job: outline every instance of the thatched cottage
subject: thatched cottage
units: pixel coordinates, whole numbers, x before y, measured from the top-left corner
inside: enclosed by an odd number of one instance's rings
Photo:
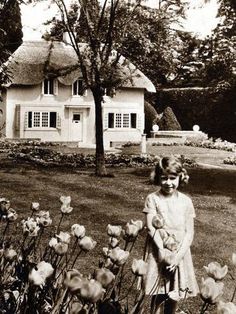
[[[64,76],[52,77],[44,71],[51,68],[59,70],[66,67],[72,67],[78,64],[76,54],[70,45],[60,42],[53,43],[42,40],[36,41],[24,42],[15,52],[9,61],[8,66],[11,72],[12,78],[2,95],[1,108],[5,122],[5,138],[38,139],[45,141],[68,142],[78,142],[79,146],[90,147],[95,145],[95,109],[91,91],[83,89],[83,79],[78,68],[69,73],[64,74]],[[113,97],[104,96],[103,111],[104,143],[106,147],[118,142],[136,142],[141,141],[141,136],[144,130],[144,93],[145,89],[151,92],[155,92],[155,87],[143,73],[136,69],[132,74],[132,78],[125,83],[122,87],[118,89]]]

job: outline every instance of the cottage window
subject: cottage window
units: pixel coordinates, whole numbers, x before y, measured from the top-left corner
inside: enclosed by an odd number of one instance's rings
[[[28,111],[28,128],[56,128],[57,124],[57,113],[55,112],[34,112],[30,111],[29,113]]]
[[[137,114],[135,113],[109,113],[108,116],[108,128],[136,128],[137,126]]]
[[[58,93],[58,83],[57,79],[56,79],[48,78],[50,79],[45,79],[42,84],[42,94],[47,95],[57,95]]]
[[[72,86],[72,95],[75,96],[85,96],[86,92],[84,84],[84,81],[81,79],[79,79],[75,81]]]
[[[46,95],[54,95],[54,80],[52,79],[45,79],[43,83],[43,94]]]

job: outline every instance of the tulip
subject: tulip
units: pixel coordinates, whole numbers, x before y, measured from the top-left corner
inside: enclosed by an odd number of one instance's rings
[[[114,265],[110,258],[108,258],[110,257],[106,258],[104,265],[104,267],[109,269],[109,268],[113,267],[114,269]]]
[[[68,244],[63,242],[60,242],[58,243],[53,247],[55,251],[58,255],[65,255],[67,253],[68,249]]]
[[[166,237],[163,241],[163,246],[169,250],[172,251],[172,252],[177,250],[178,246],[177,242],[174,236],[170,236]]]
[[[171,265],[173,262],[175,258],[175,253],[173,253],[173,252],[169,250],[164,248],[165,249],[160,249],[159,252],[159,261],[167,265]]]
[[[120,266],[121,265],[123,265],[127,260],[129,256],[129,252],[123,250],[118,247],[115,248],[110,251],[109,256],[113,263],[114,263]]]
[[[138,235],[139,231],[139,227],[137,225],[129,223],[127,223],[124,230],[125,234],[125,237],[132,238],[136,238]]]
[[[120,236],[122,231],[122,227],[121,226],[117,226],[109,224],[108,224],[107,228],[107,232],[109,236],[114,237],[118,237]]]
[[[60,234],[55,236],[58,238],[59,242],[61,242],[69,244],[70,242],[70,237],[71,237],[69,233],[65,232],[60,231],[62,232],[58,233]]]
[[[40,207],[40,204],[37,202],[32,202],[31,205],[31,210],[34,211],[38,211]]]
[[[50,277],[53,273],[54,270],[51,264],[47,262],[43,261],[42,261],[38,263],[37,266],[36,265],[38,271],[46,278]]]
[[[69,196],[62,196],[61,195],[60,200],[63,205],[70,205],[71,201],[71,197]]]
[[[29,218],[28,216],[27,220],[23,220],[22,223],[23,230],[23,234],[26,234],[32,237],[36,237],[37,236],[40,229],[39,224],[38,226],[37,220],[36,222],[33,218]]]
[[[105,291],[102,287],[101,283],[93,279],[89,280],[87,280],[87,279],[83,281],[82,284],[80,291],[80,295],[83,300],[91,303],[95,303],[102,298]]]
[[[235,305],[231,302],[225,303],[221,301],[219,301],[217,308],[217,314],[231,314],[236,313],[236,305]]]
[[[45,279],[45,277],[41,275],[41,273],[33,268],[31,272],[29,274],[29,280],[33,285],[40,286],[44,286],[45,284],[46,277]]]
[[[83,275],[77,270],[74,269],[67,271],[65,275],[64,284],[69,290],[72,293],[77,293],[80,289],[82,285],[82,283]]]
[[[63,204],[60,209],[60,211],[64,214],[69,214],[73,211],[73,207],[72,207],[68,205]]]
[[[103,247],[102,252],[103,250],[104,257],[108,257],[110,252],[109,248],[105,247]]]
[[[145,275],[147,271],[148,265],[146,262],[141,259],[137,260],[138,259],[134,259],[131,267],[132,268],[132,272],[136,275],[139,276],[143,276]]]
[[[58,242],[56,238],[54,237],[50,239],[49,243],[49,247],[52,247],[53,248]]]
[[[82,314],[86,314],[87,312],[88,311],[84,308],[83,304],[78,301],[74,301],[70,307],[70,312],[68,313],[73,314],[78,314],[78,313]]]
[[[49,211],[39,211],[37,215],[37,216],[36,220],[38,224],[44,227],[50,226],[52,223],[52,219],[50,217]]]
[[[204,266],[204,268],[209,276],[216,280],[222,280],[226,275],[228,271],[228,267],[226,264],[223,268],[218,262],[212,262],[207,265],[209,266]]]
[[[143,228],[143,221],[141,220],[131,220],[130,223],[137,226],[140,232]]]
[[[46,279],[52,275],[54,270],[51,264],[44,261],[42,261],[38,263],[36,267],[38,269],[33,268],[30,273],[29,276],[29,281],[33,283],[34,285],[41,286],[45,285]]]
[[[96,271],[95,279],[99,282],[100,282],[103,287],[106,288],[114,281],[115,277],[115,276],[109,269],[105,268],[100,268],[100,269]]]
[[[17,255],[17,252],[13,249],[9,248],[4,251],[4,256],[6,260],[10,261],[14,260]]]
[[[200,289],[200,295],[203,300],[207,303],[212,304],[214,304],[219,301],[219,299],[221,296],[223,292],[223,290],[224,284],[221,282],[216,282],[213,278],[209,277],[206,279],[202,278],[202,283]]]
[[[233,265],[236,265],[236,253],[232,253],[232,261]]]
[[[116,238],[114,237],[110,237],[109,239],[109,243],[112,248],[114,248],[118,245],[120,241]]]
[[[71,231],[72,235],[77,237],[79,239],[83,238],[85,235],[85,227],[81,225],[77,224],[75,224],[71,226]]]
[[[14,209],[10,208],[9,208],[7,212],[7,219],[10,223],[11,222],[15,221],[18,217],[18,215]]]
[[[97,242],[92,239],[92,238],[88,236],[85,236],[80,240],[79,244],[80,248],[85,251],[89,251],[93,249],[96,246]]]
[[[153,227],[157,228],[155,229],[160,229],[164,227],[165,222],[163,217],[159,214],[157,214],[153,217],[152,222]]]

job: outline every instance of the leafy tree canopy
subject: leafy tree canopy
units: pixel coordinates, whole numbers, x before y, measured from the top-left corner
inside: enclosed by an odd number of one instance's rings
[[[10,54],[14,52],[18,48],[22,42],[23,33],[22,32],[21,16],[19,4],[18,0],[2,0],[0,3],[0,85],[9,79],[7,74],[6,69],[3,63],[6,61]]]
[[[173,24],[178,22],[184,15],[186,7],[186,1],[180,0],[171,1],[166,0],[164,1],[159,1],[159,9],[154,9],[144,6],[138,5],[134,11],[132,6],[128,3],[120,1],[116,11],[116,17],[111,34],[113,42],[112,48],[135,64],[145,75],[151,79],[156,86],[168,84],[178,75],[187,55],[188,49],[192,49],[192,42],[188,43],[189,37],[182,35],[180,31],[173,29]],[[68,12],[68,23],[74,27],[80,42],[88,42],[88,28],[86,24],[86,18],[82,9],[79,19],[77,19],[79,6],[74,3]],[[62,39],[63,32],[66,30],[65,23],[61,20],[54,18],[47,23],[51,23],[52,27],[50,33],[44,34],[46,39],[53,38],[58,40]],[[111,8],[106,8],[105,17],[100,27],[98,40],[105,43],[110,39],[106,36],[110,17],[108,13]],[[94,28],[97,20],[95,7],[99,5],[96,0],[96,5],[94,4],[90,22],[94,24]]]

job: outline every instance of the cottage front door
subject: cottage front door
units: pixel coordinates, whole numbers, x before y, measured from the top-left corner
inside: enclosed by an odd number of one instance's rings
[[[82,113],[73,112],[72,114],[71,127],[71,141],[82,141]]]

